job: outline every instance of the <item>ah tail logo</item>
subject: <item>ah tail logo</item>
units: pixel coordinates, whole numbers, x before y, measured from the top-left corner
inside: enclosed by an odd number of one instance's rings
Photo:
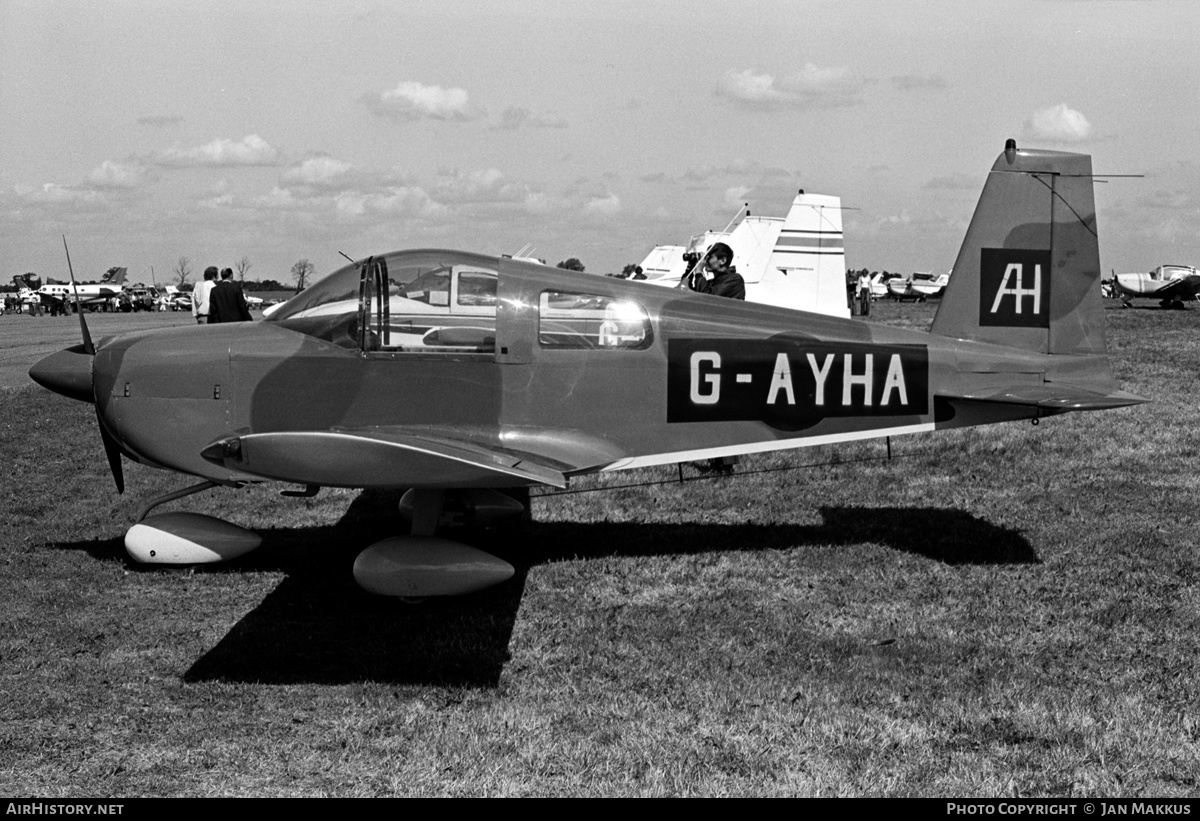
[[[980,270],[980,307],[979,322],[980,326],[1049,328],[1051,254],[1049,250],[982,248]]]

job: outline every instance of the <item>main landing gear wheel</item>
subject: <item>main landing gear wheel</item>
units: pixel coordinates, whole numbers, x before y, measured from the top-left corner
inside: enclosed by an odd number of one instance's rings
[[[394,537],[375,543],[359,554],[354,564],[354,577],[359,586],[371,593],[396,597],[408,603],[415,603],[432,596],[447,596],[468,594],[505,582],[514,575],[515,569],[506,561],[476,548],[434,535],[439,524],[480,524],[521,514],[525,506],[495,491],[481,489],[450,492],[430,489],[411,489],[400,500],[400,510],[412,523],[411,535]]]

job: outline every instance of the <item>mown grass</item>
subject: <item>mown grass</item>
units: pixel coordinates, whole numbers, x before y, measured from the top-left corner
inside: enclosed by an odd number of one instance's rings
[[[674,468],[618,474],[574,484],[639,486],[537,498],[529,526],[460,535],[518,566],[515,581],[477,596],[412,607],[361,593],[349,572],[359,548],[399,528],[390,496],[330,490],[311,500],[283,500],[267,488],[211,492],[170,506],[213,513],[262,531],[265,547],[226,567],[192,572],[140,569],[125,558],[121,538],[142,499],[184,482],[128,463],[126,496],[113,493],[90,408],[32,387],[0,393],[0,435],[9,464],[0,563],[0,795],[630,795],[1195,796],[1200,790],[1200,691],[1195,670],[1200,631],[1200,556],[1196,542],[1200,311],[1108,310],[1114,369],[1128,389],[1156,400],[1141,408],[897,439],[857,444],[742,460],[737,478],[679,482]],[[933,309],[881,303],[871,320],[924,327]]]

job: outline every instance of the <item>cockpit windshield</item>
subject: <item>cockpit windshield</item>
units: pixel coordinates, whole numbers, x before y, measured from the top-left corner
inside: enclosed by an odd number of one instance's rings
[[[278,307],[268,319],[348,347],[358,343],[357,322],[360,310],[360,286],[364,265],[368,271],[367,312],[369,326],[381,334],[383,348],[409,350],[444,350],[444,345],[419,343],[431,328],[465,323],[494,328],[497,287],[496,259],[457,251],[415,250],[376,256],[342,267]],[[387,299],[382,304],[375,289],[386,280]]]
[[[268,319],[305,334],[372,355],[494,355],[497,345],[498,259],[456,251],[417,250],[375,256],[341,268],[278,307]],[[642,350],[652,345],[653,334],[648,313],[640,304],[622,297],[572,290],[543,289],[538,298],[538,342],[543,349],[611,349]]]
[[[1151,279],[1167,281],[1184,278],[1196,274],[1196,269],[1189,266],[1173,265],[1162,265],[1151,272]]]
[[[397,252],[369,258],[361,262],[343,266],[284,303],[271,314],[270,321],[282,321],[290,319],[355,314],[358,309],[361,264],[382,263],[387,272],[390,294],[432,306],[449,306],[450,272],[458,266],[489,272],[492,278],[491,299],[494,306],[495,259],[457,251],[416,250]],[[468,298],[464,293],[464,300],[479,303],[478,295]],[[479,290],[481,284],[477,280],[473,286],[472,295]]]

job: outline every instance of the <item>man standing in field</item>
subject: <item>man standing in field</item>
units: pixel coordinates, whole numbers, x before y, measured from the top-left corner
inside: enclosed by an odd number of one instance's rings
[[[231,268],[224,268],[220,274],[220,281],[212,290],[209,296],[210,306],[208,320],[210,324],[226,322],[251,321],[251,316],[243,293],[240,284],[233,280],[233,272]]]
[[[863,269],[859,275],[857,283],[857,288],[859,303],[859,316],[869,316],[871,297],[871,280],[866,269]]]
[[[198,324],[206,324],[209,320],[211,291],[215,287],[218,269],[214,266],[209,266],[204,272],[202,281],[195,286],[192,293],[192,313]]]

